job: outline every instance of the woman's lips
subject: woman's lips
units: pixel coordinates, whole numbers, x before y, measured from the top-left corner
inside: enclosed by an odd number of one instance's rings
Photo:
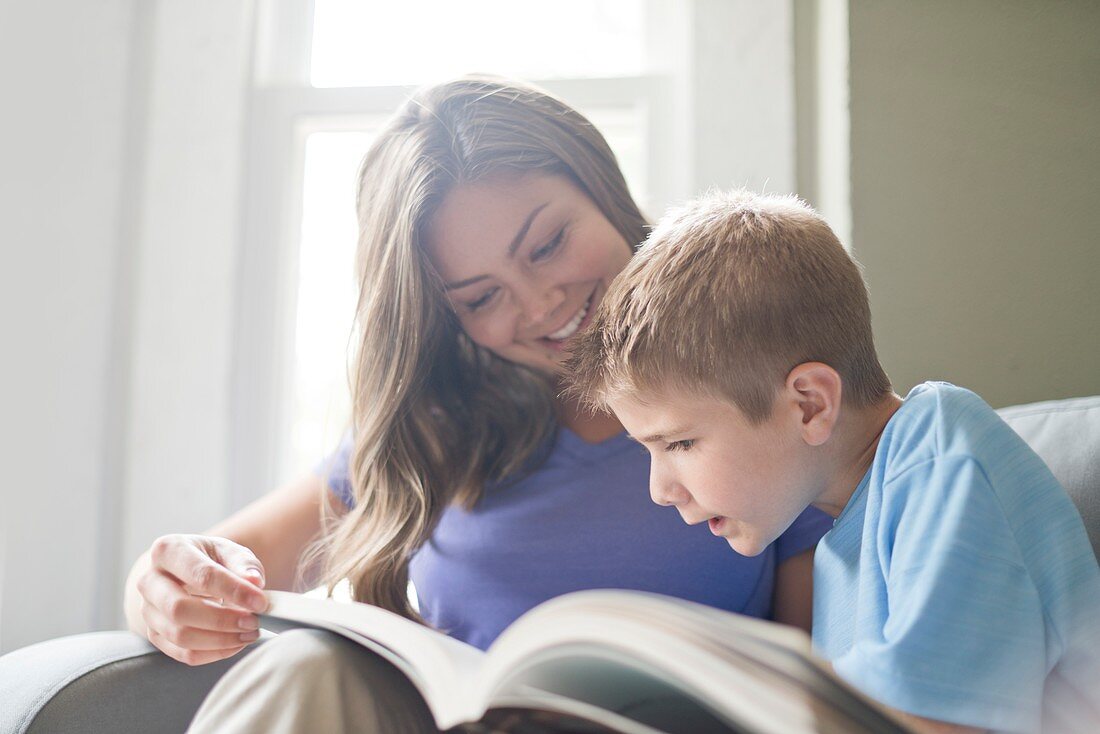
[[[538,339],[539,342],[554,351],[561,352],[566,350],[569,340],[589,324],[593,317],[597,303],[596,292],[595,288],[581,308],[585,310],[585,314],[574,330],[565,338],[558,340],[552,339],[548,337],[542,337]],[[577,313],[580,313],[580,308]]]
[[[571,319],[560,329],[544,338],[554,341],[564,341],[573,335],[578,329],[580,325],[587,316],[590,309],[591,300],[586,300],[582,307],[576,311]]]

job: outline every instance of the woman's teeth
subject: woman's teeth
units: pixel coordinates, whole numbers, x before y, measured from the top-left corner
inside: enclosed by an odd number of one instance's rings
[[[547,336],[546,338],[555,341],[560,341],[568,338],[574,334],[587,314],[590,304],[590,299],[581,308],[568,323],[559,330]]]

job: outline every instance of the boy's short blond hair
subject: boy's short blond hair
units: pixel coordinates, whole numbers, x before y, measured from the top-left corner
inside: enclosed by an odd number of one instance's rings
[[[572,394],[599,408],[620,395],[654,395],[670,389],[704,394],[731,401],[755,424],[770,416],[773,400],[792,368],[806,362],[823,362],[841,375],[844,404],[862,407],[872,404],[892,391],[874,348],[867,291],[860,269],[821,217],[798,198],[740,191],[712,193],[670,212],[661,219],[639,251],[612,284],[598,308],[590,327],[576,339],[571,351]]]

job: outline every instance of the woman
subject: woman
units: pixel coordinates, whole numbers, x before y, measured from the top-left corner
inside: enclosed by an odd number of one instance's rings
[[[746,559],[647,499],[648,459],[610,415],[592,415],[556,397],[568,344],[643,238],[646,224],[604,139],[581,115],[539,89],[480,76],[422,89],[399,111],[369,151],[360,170],[357,353],[352,379],[354,436],[329,462],[327,482],[313,476],[257,501],[202,536],[165,536],[137,562],[127,587],[130,626],[171,656],[194,665],[231,656],[253,639],[260,588],[292,588],[302,551],[315,538],[305,582],[350,580],[354,598],[423,620],[483,648],[516,616],[551,596],[583,588],[614,587],[650,590],[809,627],[811,549],[828,525],[823,515],[805,515],[761,556]],[[265,680],[264,659],[283,659],[292,645],[308,647],[318,670],[336,670],[336,658],[359,657],[365,686],[379,699],[394,677],[322,635],[283,635],[235,668],[251,667],[256,681]],[[208,704],[196,721],[223,721],[227,707]],[[419,592],[420,612],[411,607],[406,591],[410,576]],[[217,690],[254,690],[255,682],[232,689],[233,671]],[[298,683],[334,691],[315,674]],[[346,705],[335,699],[322,705],[326,710]],[[237,606],[222,606],[203,597],[227,600]]]

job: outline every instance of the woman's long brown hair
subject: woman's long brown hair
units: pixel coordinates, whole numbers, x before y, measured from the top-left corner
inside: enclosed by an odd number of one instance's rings
[[[419,620],[407,597],[408,567],[413,553],[430,537],[444,509],[454,502],[472,508],[487,483],[518,475],[537,460],[557,429],[553,388],[546,376],[500,358],[473,343],[460,328],[422,246],[422,232],[445,195],[456,185],[476,181],[490,174],[539,172],[566,175],[581,188],[630,244],[636,246],[644,237],[645,220],[630,195],[614,156],[601,134],[581,115],[548,93],[525,84],[480,75],[420,89],[395,115],[367,153],[360,169],[358,199],[359,239],[357,257],[359,291],[354,336],[355,353],[351,375],[353,444],[348,471],[356,506],[340,518],[326,514],[327,532],[308,554],[305,563],[319,569],[328,590],[348,578],[354,598]]]

